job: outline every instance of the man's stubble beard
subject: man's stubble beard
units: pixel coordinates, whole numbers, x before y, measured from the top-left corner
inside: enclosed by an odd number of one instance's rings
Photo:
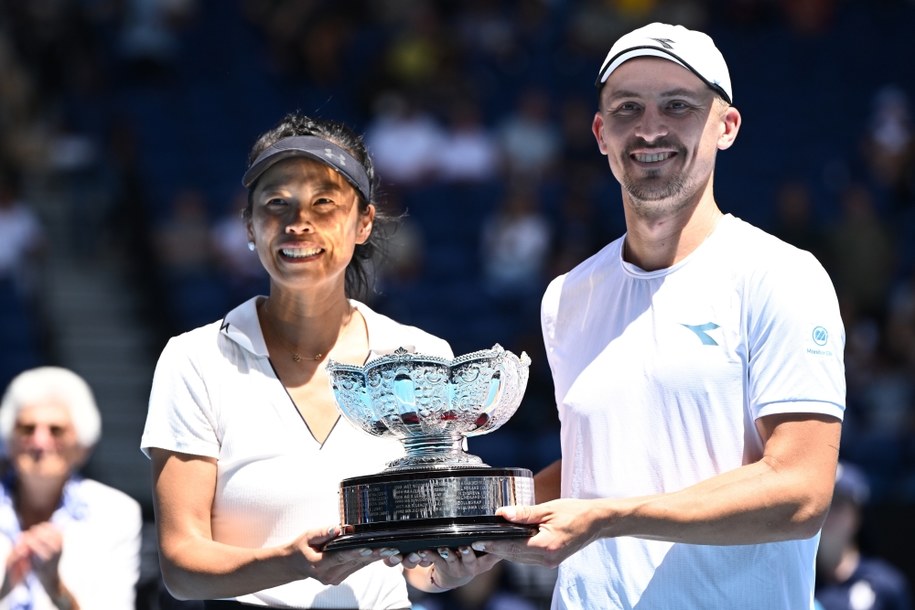
[[[662,217],[689,205],[691,198],[689,194],[689,183],[680,176],[666,180],[657,179],[656,183],[649,179],[633,179],[629,176],[625,176],[622,186],[624,191],[630,200],[634,211],[639,217],[650,219]]]

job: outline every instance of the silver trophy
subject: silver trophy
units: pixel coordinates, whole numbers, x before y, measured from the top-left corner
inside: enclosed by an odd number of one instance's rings
[[[452,360],[400,350],[358,367],[329,361],[326,366],[339,410],[352,424],[375,436],[392,436],[404,443],[405,456],[390,463],[380,473],[344,479],[340,485],[341,521],[348,526],[346,533],[327,544],[326,549],[390,546],[404,552],[425,548],[454,547],[482,539],[529,536],[536,532],[536,527],[509,523],[494,513],[499,506],[535,503],[532,471],[522,468],[494,468],[464,450],[465,438],[492,432],[509,420],[519,406],[528,380],[530,360],[526,353],[517,356],[497,344],[491,349],[468,353]]]

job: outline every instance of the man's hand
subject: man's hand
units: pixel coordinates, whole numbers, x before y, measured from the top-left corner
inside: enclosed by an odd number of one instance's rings
[[[567,499],[560,499],[532,506],[501,507],[496,514],[514,523],[535,525],[539,526],[539,532],[530,538],[503,540],[490,540],[474,542],[472,548],[510,561],[556,567],[565,559],[597,539],[600,535],[593,514],[593,504],[587,500]]]

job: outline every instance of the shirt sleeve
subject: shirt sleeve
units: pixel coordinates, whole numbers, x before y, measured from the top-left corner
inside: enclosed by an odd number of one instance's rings
[[[219,453],[219,446],[210,398],[205,378],[203,357],[196,357],[188,345],[190,341],[184,340],[188,335],[171,338],[163,350],[157,363],[152,382],[147,418],[141,441],[141,450],[148,456],[150,446],[188,454],[216,458]]]
[[[845,332],[834,287],[828,275],[818,261],[807,252],[797,251],[797,255],[781,259],[781,264],[767,266],[765,270],[750,276],[748,325],[749,387],[750,407],[755,418],[773,414],[797,412],[827,414],[843,419],[846,393],[844,361]]]

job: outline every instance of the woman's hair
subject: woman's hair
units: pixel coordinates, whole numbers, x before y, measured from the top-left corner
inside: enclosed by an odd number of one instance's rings
[[[347,126],[337,121],[313,118],[296,113],[289,113],[276,126],[259,136],[249,153],[248,166],[252,165],[261,152],[282,139],[297,136],[316,136],[340,146],[362,164],[369,181],[369,199],[367,200],[356,190],[360,214],[364,213],[370,204],[375,203],[376,212],[372,230],[367,240],[362,244],[356,244],[354,255],[346,270],[345,281],[346,296],[361,298],[367,297],[372,287],[369,265],[373,257],[382,247],[387,228],[393,220],[382,212],[376,198],[378,183],[374,169],[374,165],[362,138]],[[256,180],[249,188],[247,204],[242,217],[247,221],[251,218],[253,202],[252,195],[257,184]]]
[[[18,416],[22,409],[50,398],[58,399],[67,407],[80,445],[86,448],[92,448],[99,439],[101,432],[101,417],[92,390],[84,379],[70,370],[59,367],[47,366],[27,370],[17,375],[8,386],[0,403],[0,440],[5,446],[9,445]]]

